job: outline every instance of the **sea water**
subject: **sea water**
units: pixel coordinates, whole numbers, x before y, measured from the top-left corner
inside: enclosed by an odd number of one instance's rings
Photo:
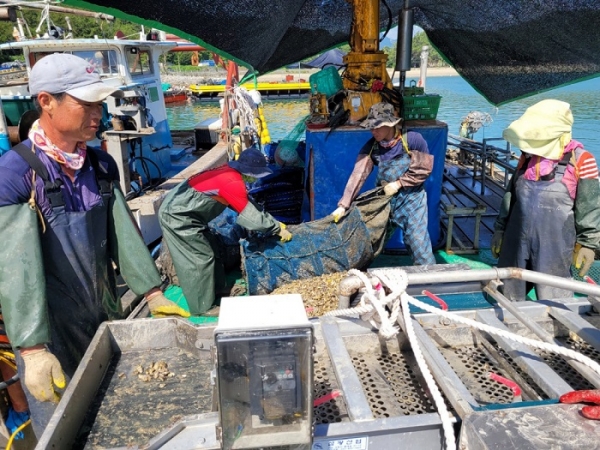
[[[579,140],[600,162],[600,78],[584,81],[522,99],[497,107],[491,104],[458,75],[448,77],[429,77],[426,82],[426,93],[431,94],[438,94],[442,96],[437,119],[448,124],[449,134],[458,135],[462,120],[470,112],[477,111],[489,114],[492,120],[490,124],[483,127],[474,135],[474,139],[480,141],[485,138],[500,138],[504,129],[530,106],[541,100],[550,98],[569,102],[574,115],[573,138]],[[284,139],[309,112],[308,100],[305,98],[289,100],[264,100],[264,112],[270,134],[273,141]],[[195,124],[209,118],[218,117],[220,111],[218,102],[198,102],[191,104],[166,108],[171,129],[192,129]],[[495,141],[494,145],[503,146]],[[406,85],[413,79],[407,79]]]

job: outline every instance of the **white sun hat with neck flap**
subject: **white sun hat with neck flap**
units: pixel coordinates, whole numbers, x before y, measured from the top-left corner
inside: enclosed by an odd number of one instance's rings
[[[559,100],[547,99],[530,106],[521,117],[510,124],[503,132],[503,138],[526,153],[539,156],[556,161],[562,157],[565,146],[571,141],[572,135],[573,116],[570,108],[570,104]]]

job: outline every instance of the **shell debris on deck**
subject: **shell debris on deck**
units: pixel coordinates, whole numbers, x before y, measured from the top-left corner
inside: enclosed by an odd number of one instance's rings
[[[301,294],[308,317],[316,317],[321,316],[327,312],[338,309],[338,291],[339,283],[347,276],[348,272],[344,271],[300,280],[295,280],[284,285],[274,290],[271,294],[293,294]]]

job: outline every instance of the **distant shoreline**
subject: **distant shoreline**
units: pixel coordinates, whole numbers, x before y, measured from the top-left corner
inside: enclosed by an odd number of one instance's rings
[[[196,72],[172,72],[168,74],[163,74],[161,77],[164,82],[169,83],[176,87],[184,88],[188,88],[190,84],[195,84],[207,79],[212,80],[220,80],[226,78],[226,72],[219,68],[209,68],[212,70],[207,70]],[[309,80],[310,75],[319,71],[318,69],[281,69],[274,72],[257,77],[259,82],[275,82]],[[427,77],[435,77],[458,76],[458,73],[452,67],[432,67],[427,69]],[[418,79],[420,76],[420,69],[416,68],[406,72],[406,79]],[[388,69],[389,76],[394,76],[394,81],[397,82],[399,75],[398,71],[394,74],[393,69]],[[246,72],[243,68],[240,71],[240,77],[244,76]],[[285,80],[291,77],[291,80]]]
[[[311,74],[319,71],[317,70],[291,70],[279,71],[257,77],[259,81],[268,82],[283,81],[286,75],[291,75],[294,79],[294,81],[298,81],[299,79],[303,79],[307,81]],[[427,77],[458,76],[458,72],[452,67],[432,67],[427,69]],[[415,68],[406,72],[406,78],[420,78],[420,68]],[[393,69],[388,69],[389,77],[393,75],[394,71]],[[399,77],[399,74],[397,71],[394,75],[395,80]]]
[[[429,67],[426,72],[427,77],[436,77],[455,76],[459,76],[458,72],[454,68],[450,67]],[[412,69],[405,74],[407,78],[420,78],[420,69],[416,69]]]

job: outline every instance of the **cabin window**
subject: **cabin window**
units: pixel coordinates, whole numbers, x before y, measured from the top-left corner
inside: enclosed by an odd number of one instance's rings
[[[130,72],[132,76],[136,76],[149,75],[153,73],[152,66],[152,60],[150,51],[146,49],[141,49],[137,47],[128,47],[126,50],[127,61]]]
[[[87,50],[83,51],[64,52],[67,53],[71,53],[76,56],[80,57],[90,63],[98,74],[103,78],[118,76],[117,52],[113,50]],[[30,54],[31,66],[35,65],[35,63],[47,55],[54,52],[36,52]]]
[[[73,54],[82,58],[89,62],[94,67],[96,72],[102,77],[118,76],[117,52],[113,50],[97,50],[95,51],[74,51]]]

